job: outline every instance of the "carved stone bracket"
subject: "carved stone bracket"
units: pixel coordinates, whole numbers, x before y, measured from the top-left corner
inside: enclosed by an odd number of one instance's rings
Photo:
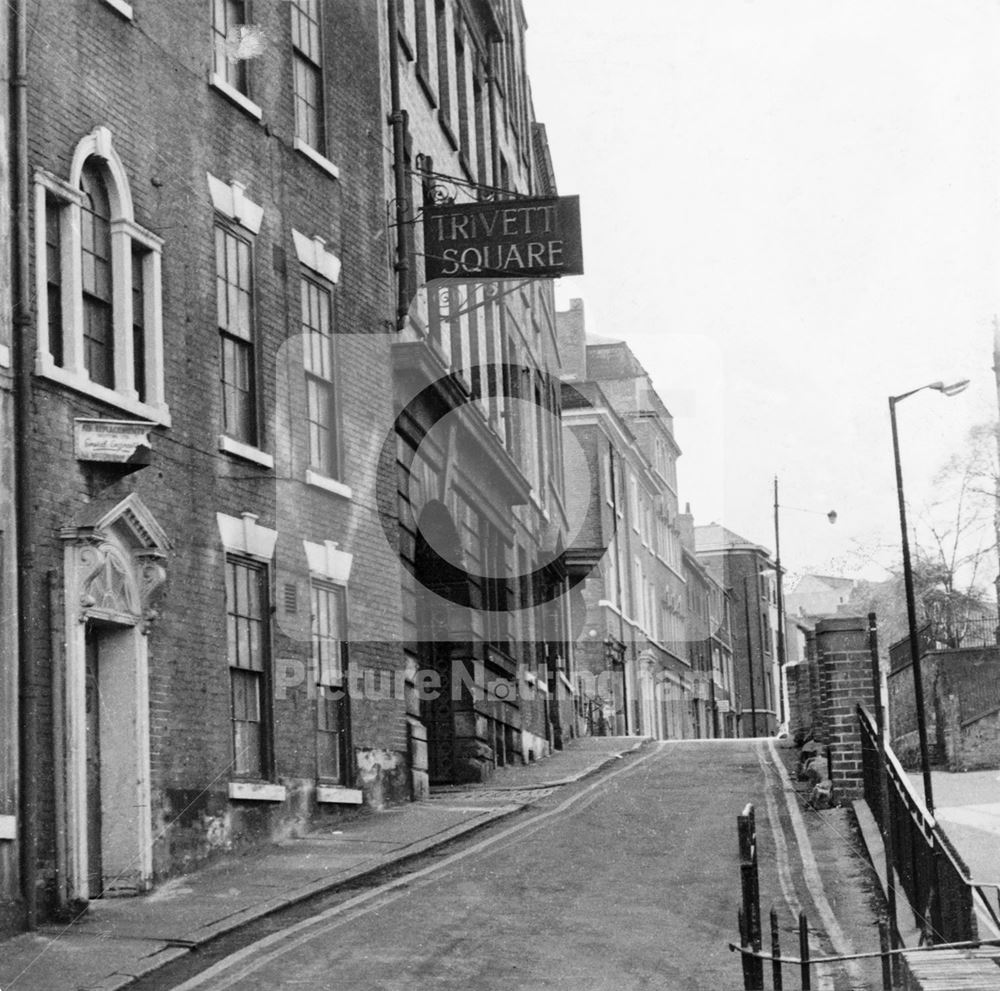
[[[139,593],[142,616],[140,627],[142,633],[148,633],[151,625],[159,615],[157,604],[168,574],[162,563],[163,555],[154,551],[136,553],[135,557],[139,568]]]

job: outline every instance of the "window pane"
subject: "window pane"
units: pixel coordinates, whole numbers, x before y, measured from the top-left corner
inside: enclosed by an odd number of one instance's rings
[[[61,254],[61,205],[53,199],[47,197],[45,206],[46,214],[46,268],[49,348],[54,362],[57,366],[62,366],[64,359],[63,352],[61,278],[62,259]]]
[[[213,22],[214,66],[216,74],[242,93],[248,93],[246,63],[244,59],[236,60],[229,57],[232,47],[239,42],[238,28],[246,23],[246,6],[244,0],[213,0]]]
[[[260,777],[263,773],[264,740],[262,714],[263,673],[266,662],[266,628],[264,624],[267,604],[264,600],[263,569],[229,559],[226,566],[228,660],[230,667],[235,772],[240,775]]]
[[[255,621],[248,621],[249,643],[248,657],[247,658],[248,666],[255,670],[263,670],[262,643],[262,623]]]
[[[329,290],[304,278],[301,287],[303,344],[303,358],[306,375],[306,397],[310,466],[328,476],[334,476],[338,469],[336,461],[336,439],[334,433],[335,394],[333,384],[333,349],[331,299]]]
[[[222,335],[221,354],[221,378],[223,398],[223,423],[225,432],[236,439],[251,444],[256,443],[256,419],[253,383],[253,357],[252,282],[250,245],[226,229],[216,227],[217,311],[220,331]]]
[[[147,398],[146,377],[146,354],[145,312],[146,292],[144,265],[148,253],[134,247],[132,253],[132,319],[133,325],[132,334],[134,386],[141,402]]]
[[[84,204],[81,211],[81,259],[84,317],[84,333],[83,352],[84,366],[93,382],[114,388],[112,297],[110,258],[110,207],[104,179],[92,159],[85,164],[81,177],[81,189],[84,195]]]
[[[336,687],[344,684],[346,657],[342,639],[346,633],[345,625],[346,599],[345,590],[338,586],[313,583],[311,590],[313,655],[317,660],[317,774],[322,780],[341,781],[344,775],[346,757],[344,743],[349,712],[348,704]]]
[[[342,738],[340,713],[344,710],[337,700],[320,698],[318,702],[317,755],[317,775],[322,780],[339,783],[343,776],[343,761]]]
[[[341,685],[344,677],[343,639],[345,635],[345,623],[346,601],[344,589],[337,586],[313,585],[312,623],[313,655],[317,662],[318,683],[322,685]]]
[[[319,67],[296,53],[293,65],[293,75],[296,135],[307,144],[323,152],[323,128],[321,94],[321,72]]]
[[[113,353],[112,313],[111,306],[84,294],[84,365],[92,381],[109,388],[114,388]]]

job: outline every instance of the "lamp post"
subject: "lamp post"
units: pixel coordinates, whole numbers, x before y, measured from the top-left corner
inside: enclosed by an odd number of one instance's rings
[[[793,507],[779,507],[778,480],[777,474],[774,478],[774,524],[775,546],[776,590],[778,616],[777,635],[777,653],[780,676],[779,682],[783,689],[779,692],[780,722],[784,722],[785,708],[785,694],[784,696],[786,654],[785,649],[785,616],[783,592],[783,573],[781,564],[779,508],[792,509],[799,512],[817,512]],[[838,515],[834,509],[825,514],[831,525],[837,523]]]
[[[970,382],[966,379],[947,385],[940,381],[925,385],[888,399],[890,416],[902,545],[902,555],[911,663],[913,672],[914,694],[925,804],[928,811],[933,814],[934,809],[921,670],[921,653],[918,639],[915,598],[906,517],[904,494],[896,415],[896,405],[904,399],[928,388],[950,397],[963,392]]]

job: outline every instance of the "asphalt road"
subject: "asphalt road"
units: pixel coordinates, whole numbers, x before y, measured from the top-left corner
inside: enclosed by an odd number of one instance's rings
[[[762,840],[762,902],[781,904],[785,933],[791,933],[793,905],[807,906],[818,928],[821,916],[808,885],[810,858],[802,859],[788,816],[781,780],[763,743],[737,741],[654,745],[595,778],[545,796],[528,816],[497,827],[455,851],[447,850],[410,873],[362,893],[255,943],[178,986],[176,991],[272,991],[276,989],[432,989],[494,991],[517,989],[663,989],[724,991],[743,987],[739,958],[727,945],[735,940],[740,890],[735,818],[747,802],[755,803]],[[863,981],[818,974],[817,989],[867,986]],[[814,953],[830,945],[818,937]]]

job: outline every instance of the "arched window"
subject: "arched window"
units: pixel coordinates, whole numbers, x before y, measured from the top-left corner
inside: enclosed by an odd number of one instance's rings
[[[106,188],[98,162],[91,157],[85,165],[81,177],[81,188],[84,198],[81,213],[81,255],[83,306],[83,364],[92,382],[114,388],[114,350],[110,207]]]
[[[100,126],[82,140],[75,150],[68,181],[39,170],[35,177],[36,280],[38,295],[38,336],[37,373],[143,419],[169,425],[170,417],[164,394],[161,304],[161,239],[135,223],[131,193],[126,170],[114,147],[109,129]]]

